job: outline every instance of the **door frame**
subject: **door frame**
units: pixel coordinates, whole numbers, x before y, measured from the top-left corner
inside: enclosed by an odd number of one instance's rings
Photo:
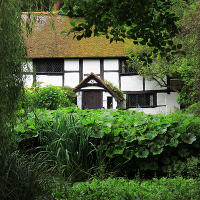
[[[100,96],[101,100],[100,98],[101,102],[101,109],[103,106],[103,91],[105,90],[99,89],[89,89],[87,90],[82,90],[82,109],[85,109],[84,106],[85,101],[84,97],[84,93],[87,92],[91,91],[96,92],[100,92]]]

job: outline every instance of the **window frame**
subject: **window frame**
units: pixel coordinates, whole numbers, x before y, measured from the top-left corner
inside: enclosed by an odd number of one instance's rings
[[[36,58],[37,59],[33,59],[33,65],[37,76],[38,75],[64,75],[64,59],[60,58]],[[52,72],[47,70],[47,66],[48,68],[47,64],[45,67],[45,71],[42,72],[38,71],[37,70],[37,63],[41,63],[39,62],[43,63],[41,62],[45,63],[46,62],[44,61],[53,63],[54,61],[58,61],[62,62],[61,71],[59,72],[52,71]]]
[[[126,76],[127,75],[138,75],[138,73],[133,67],[134,71],[133,72],[127,71],[126,71],[128,68],[127,64],[128,66],[127,61],[129,59],[122,59],[121,58],[120,63],[119,69],[120,75]],[[126,65],[124,71],[123,68],[124,68],[123,65]]]
[[[157,107],[157,93],[155,92],[146,92],[136,93],[132,92],[134,93],[130,92],[132,93],[127,93],[126,96],[126,108],[152,108]],[[139,105],[139,104],[138,100],[140,95],[153,95],[153,103],[152,107],[151,105]],[[129,98],[128,96],[131,95],[135,95],[136,97],[136,104],[134,105],[130,105],[129,102]]]

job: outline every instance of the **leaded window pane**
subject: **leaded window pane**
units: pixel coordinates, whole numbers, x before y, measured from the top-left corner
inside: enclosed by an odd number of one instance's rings
[[[34,58],[33,63],[36,68],[36,72],[47,73],[62,73],[64,70],[64,60],[62,59],[35,59]]]

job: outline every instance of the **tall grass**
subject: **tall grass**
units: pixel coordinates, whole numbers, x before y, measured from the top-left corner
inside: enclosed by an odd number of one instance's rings
[[[48,168],[46,160],[46,155],[39,154],[34,156],[30,155],[29,156],[20,154],[20,153],[16,151],[9,155],[4,168],[0,167],[0,200],[23,200],[48,199],[52,199],[51,193],[53,192],[51,187],[53,183],[53,179],[47,174],[49,174],[47,170]]]
[[[58,169],[59,172],[66,177],[71,181],[76,180],[82,180],[90,175],[89,172],[93,165],[96,161],[96,150],[93,145],[89,139],[90,136],[93,132],[90,127],[84,127],[79,119],[75,118],[71,115],[66,115],[62,113],[57,113],[55,117],[55,121],[53,122],[52,127],[47,127],[47,130],[45,130],[45,133],[41,133],[41,141],[45,150],[50,153],[50,154],[54,160],[55,164],[55,169]]]

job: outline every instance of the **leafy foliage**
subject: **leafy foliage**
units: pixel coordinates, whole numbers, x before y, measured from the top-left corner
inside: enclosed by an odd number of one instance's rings
[[[55,110],[56,109],[61,105],[63,105],[68,106],[70,103],[68,99],[66,98],[65,97],[61,90],[53,86],[46,86],[48,87],[40,88],[37,92],[35,97],[36,103],[36,105],[40,108],[46,108],[51,110]]]
[[[94,36],[105,35],[111,42],[116,41],[124,41],[125,38],[133,39],[135,44],[147,45],[155,48],[155,50],[164,52],[170,47],[171,51],[173,44],[169,43],[170,39],[175,36],[178,31],[177,27],[175,23],[177,19],[174,13],[170,9],[171,4],[172,6],[172,1],[159,1],[155,0],[151,1],[150,0],[146,1],[129,0],[125,1],[113,0],[101,0],[97,1],[91,0],[87,0],[81,1],[73,0],[69,2],[66,1],[64,6],[61,12],[70,16],[83,16],[85,21],[75,24],[74,21],[74,26],[71,30],[75,35],[75,37],[79,40],[83,38],[87,38],[92,36],[92,33]],[[169,47],[165,46],[169,44]]]
[[[200,137],[200,118],[196,118],[190,114],[177,113],[166,116],[158,115],[147,115],[141,112],[117,110],[80,110],[76,108],[67,108],[56,111],[41,111],[39,110],[35,113],[30,113],[28,119],[22,123],[19,122],[15,129],[17,133],[18,140],[24,147],[26,143],[34,138],[46,141],[47,149],[55,155],[56,154],[60,163],[67,168],[70,163],[76,162],[75,166],[83,167],[82,160],[86,163],[90,161],[92,162],[83,169],[89,169],[93,167],[98,168],[104,164],[106,171],[114,171],[118,174],[132,176],[139,170],[143,172],[155,171],[159,174],[168,173],[169,170],[176,171],[182,166],[183,169],[186,168],[185,161],[193,155],[199,161],[199,146],[198,142]],[[82,148],[86,150],[80,150],[81,146],[79,141],[85,141],[87,145]],[[89,152],[93,152],[91,160],[88,158]],[[36,145],[40,147],[41,143]],[[79,159],[79,151],[81,158]],[[77,154],[72,153],[77,151]],[[88,152],[83,154],[81,152]]]
[[[95,179],[82,183],[77,183],[71,186],[69,185],[63,185],[55,191],[54,195],[58,200],[65,199],[72,199],[76,200],[81,199],[87,200],[100,199],[105,200],[109,199],[116,200],[150,200],[154,199],[165,200],[188,199],[192,199],[197,200],[200,198],[199,189],[199,184],[198,180],[192,179],[184,179],[179,177],[174,179],[167,178],[157,179],[156,178],[152,180],[140,182],[135,180],[127,180],[120,178],[116,179],[110,178],[102,181],[102,180]]]
[[[8,152],[10,146],[11,148],[12,138],[12,134],[14,118],[14,113],[17,108],[17,101],[19,97],[21,90],[23,86],[22,70],[22,62],[25,62],[26,51],[24,45],[22,37],[21,22],[21,14],[19,6],[18,1],[14,0],[8,1],[4,1],[0,0],[0,61],[1,59],[0,66],[0,111],[1,115],[0,120],[0,160],[3,154],[4,159]]]
[[[130,66],[136,68],[139,73],[149,79],[157,81],[158,84],[162,86],[167,86],[167,81],[166,76],[177,79],[181,80],[181,87],[178,88],[174,87],[170,89],[177,91],[180,91],[179,97],[179,101],[183,107],[187,107],[192,104],[198,101],[200,96],[199,81],[199,51],[200,47],[199,40],[199,16],[199,1],[197,0],[183,1],[185,0],[173,0],[173,5],[170,9],[179,17],[177,24],[179,31],[176,36],[168,43],[169,47],[172,46],[172,49],[168,48],[166,49],[165,56],[161,56],[161,54],[158,54],[153,47],[138,45],[137,48],[137,52],[129,54]],[[152,63],[147,63],[145,59],[143,59],[147,54],[151,54]]]
[[[37,86],[30,88],[26,88],[23,90],[23,94],[20,99],[20,104],[21,108],[25,109],[32,110],[35,108],[41,108],[53,110],[57,109],[60,107],[64,107],[75,106],[76,104],[76,95],[70,87],[66,87],[50,86],[51,85],[44,87]]]

